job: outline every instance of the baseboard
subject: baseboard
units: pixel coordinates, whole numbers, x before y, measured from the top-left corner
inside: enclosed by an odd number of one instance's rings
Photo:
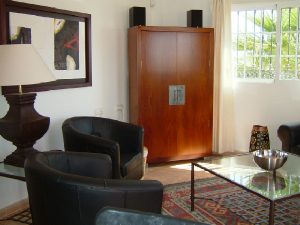
[[[29,201],[27,197],[26,199],[24,199],[12,204],[1,209],[0,210],[0,219],[4,219],[8,217],[24,210],[28,208],[29,206]]]

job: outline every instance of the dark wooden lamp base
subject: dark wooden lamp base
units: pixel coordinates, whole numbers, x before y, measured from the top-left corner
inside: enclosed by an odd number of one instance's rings
[[[37,140],[41,138],[47,131],[49,127],[50,119],[49,117],[45,117],[37,113],[34,107],[34,102],[36,97],[36,93],[26,93],[22,94],[10,94],[4,95],[10,107],[7,113],[0,121],[0,135],[5,139],[12,142],[17,148],[13,153],[6,157],[3,163],[19,167],[24,167],[24,163],[27,156],[33,153],[38,152],[33,146]]]

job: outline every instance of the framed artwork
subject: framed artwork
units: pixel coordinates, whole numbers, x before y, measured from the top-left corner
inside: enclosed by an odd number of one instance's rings
[[[40,54],[56,78],[56,81],[46,83],[22,86],[24,92],[34,92],[70,88],[92,86],[91,40],[91,15],[83,13],[75,12],[48,7],[24,3],[16,2],[8,0],[0,0],[0,44],[32,44]],[[2,94],[17,93],[19,88],[16,86],[2,86]]]

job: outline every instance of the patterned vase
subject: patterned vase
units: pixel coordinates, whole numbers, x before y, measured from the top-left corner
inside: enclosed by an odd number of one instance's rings
[[[254,125],[252,130],[250,143],[249,152],[252,152],[256,150],[263,149],[270,149],[270,143],[268,130],[267,126]]]

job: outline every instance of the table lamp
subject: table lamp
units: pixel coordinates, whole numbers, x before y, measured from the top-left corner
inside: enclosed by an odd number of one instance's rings
[[[56,79],[35,48],[30,44],[11,44],[7,45],[0,45],[0,86],[8,86],[19,85],[19,93],[9,94],[4,95],[10,107],[7,113],[0,121],[0,135],[5,139],[11,142],[17,147],[15,151],[4,159],[4,164],[7,164],[23,168],[26,157],[30,154],[37,152],[33,147],[36,141],[44,135],[48,129],[50,121],[50,117],[45,117],[37,113],[34,107],[34,101],[36,97],[36,93],[22,93],[22,85],[34,84],[53,81]]]

